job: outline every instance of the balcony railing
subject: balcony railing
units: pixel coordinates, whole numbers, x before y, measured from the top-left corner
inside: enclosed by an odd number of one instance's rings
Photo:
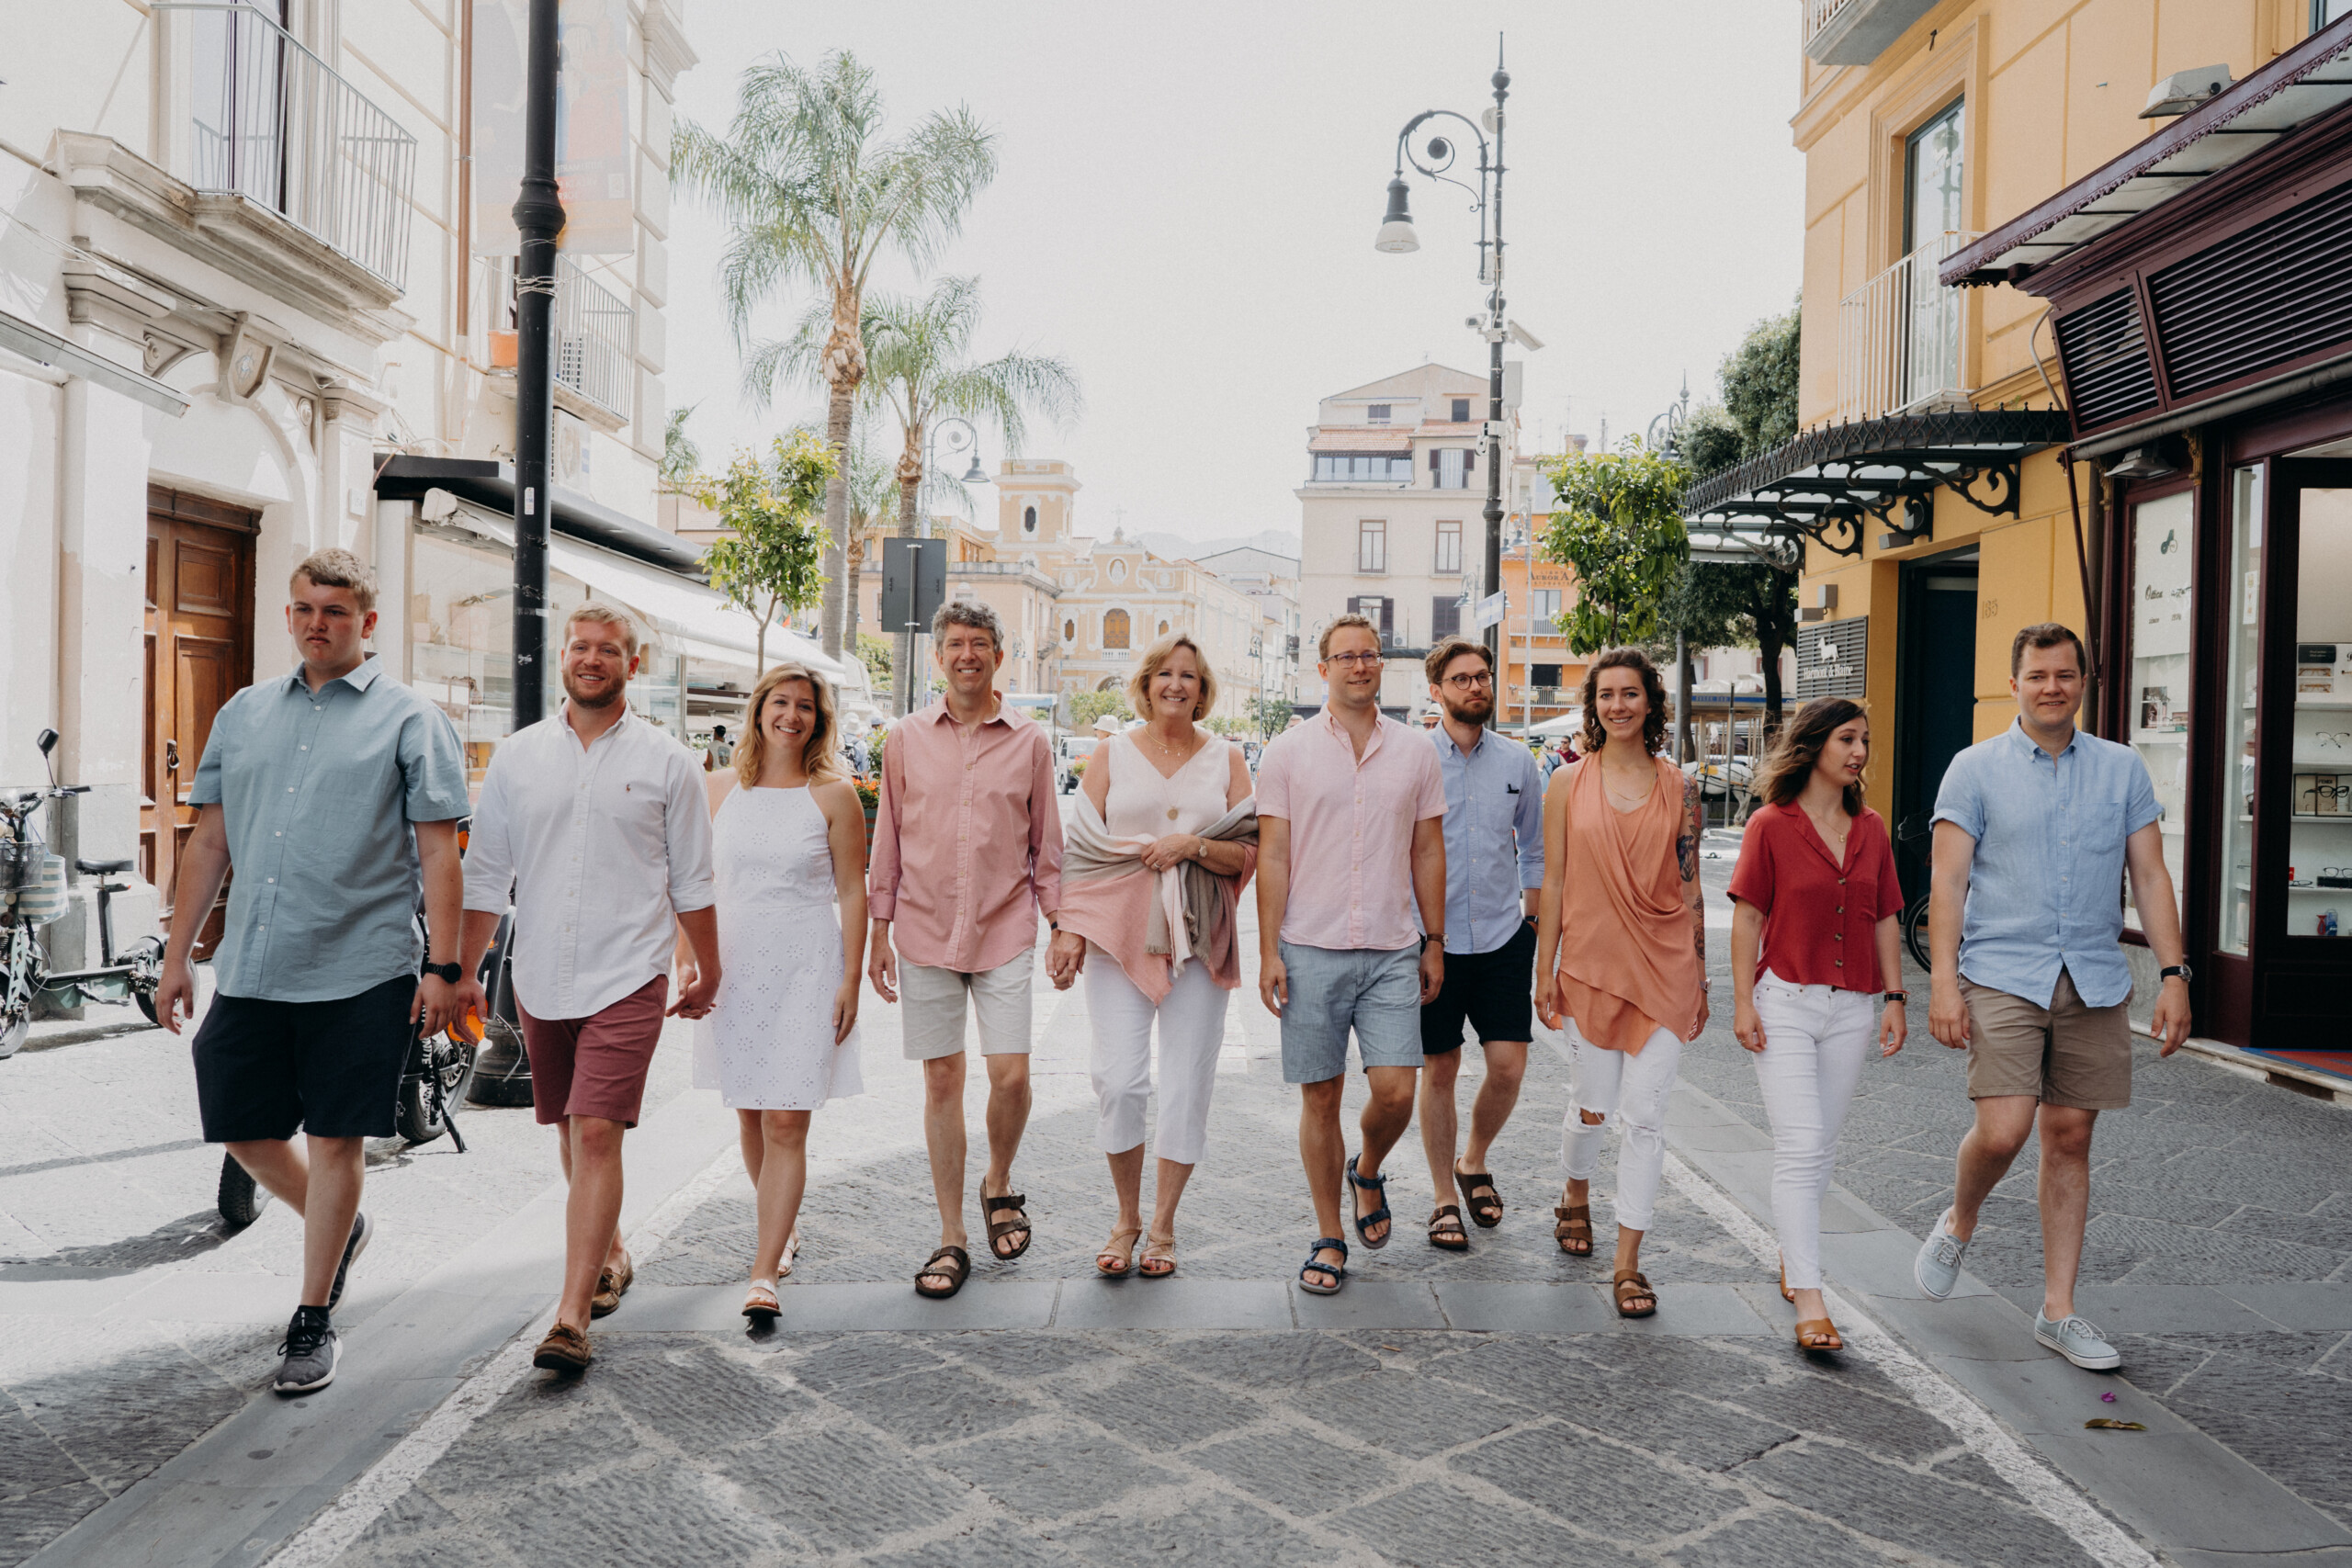
[[[1942,287],[1936,278],[1939,263],[1980,235],[1951,231],[1927,242],[1845,298],[1839,305],[1839,417],[1852,422],[1965,398],[1961,358],[1962,290]]]
[[[568,257],[559,254],[553,316],[554,378],[559,386],[626,422],[633,411],[635,311]],[[501,256],[485,261],[492,313],[485,363],[501,369],[513,367],[516,257]]]
[[[236,194],[277,214],[395,288],[404,288],[417,142],[399,123],[260,11],[243,5],[172,2],[153,8],[186,16],[193,28],[188,184],[203,194]]]
[[[1902,33],[1931,9],[1936,0],[1801,0],[1802,51],[1823,64],[1868,64],[1879,57]]]

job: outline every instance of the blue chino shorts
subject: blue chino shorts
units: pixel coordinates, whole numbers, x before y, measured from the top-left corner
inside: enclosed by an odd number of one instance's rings
[[[1280,1021],[1284,1081],[1295,1084],[1323,1082],[1344,1074],[1351,1030],[1363,1067],[1422,1066],[1418,942],[1394,951],[1326,949],[1282,942],[1278,946],[1288,976],[1288,999]]]

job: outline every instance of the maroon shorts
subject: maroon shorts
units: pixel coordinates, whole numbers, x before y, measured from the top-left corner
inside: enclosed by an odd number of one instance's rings
[[[536,1119],[540,1124],[553,1124],[571,1115],[613,1120],[631,1128],[637,1123],[650,1063],[662,1032],[669,979],[664,975],[590,1016],[566,1020],[538,1020],[516,1001],[531,1074]]]

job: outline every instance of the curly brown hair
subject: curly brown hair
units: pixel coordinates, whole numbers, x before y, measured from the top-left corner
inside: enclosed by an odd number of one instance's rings
[[[1667,719],[1667,696],[1661,676],[1650,658],[1639,648],[1623,646],[1606,649],[1596,657],[1587,670],[1580,694],[1583,715],[1580,736],[1586,755],[1598,754],[1608,739],[1596,714],[1596,694],[1599,676],[1607,670],[1621,668],[1635,670],[1640,675],[1648,704],[1643,729],[1645,751],[1654,756],[1664,749]]]
[[[1821,697],[1806,702],[1781,730],[1755,776],[1755,790],[1770,804],[1785,805],[1797,799],[1804,790],[1827,739],[1840,728],[1857,718],[1867,719],[1867,711],[1860,704],[1844,697]],[[1859,817],[1865,807],[1861,784],[1857,781],[1843,786],[1843,807],[1849,817]]]

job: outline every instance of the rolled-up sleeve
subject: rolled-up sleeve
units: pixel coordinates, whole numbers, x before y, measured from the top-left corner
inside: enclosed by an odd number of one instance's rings
[[[2152,782],[2144,761],[2135,756],[2128,765],[2129,781],[2126,793],[2126,837],[2161,819],[2164,814],[2154,790]]]
[[[1521,780],[1514,813],[1514,835],[1521,890],[1541,888],[1543,883],[1544,862],[1542,821],[1543,803],[1540,775],[1532,758],[1521,753]]]
[[[217,712],[193,780],[188,801],[193,806],[220,805],[223,799],[221,782],[224,750],[233,742],[241,716],[238,708],[246,693],[240,691]]]
[[[464,908],[470,912],[504,913],[512,898],[514,860],[509,838],[509,811],[505,798],[503,753],[495,754],[486,772],[469,837],[464,860],[465,884]]]
[[[437,708],[421,707],[404,720],[400,743],[400,763],[404,782],[404,813],[411,823],[447,821],[468,814],[468,789],[462,746],[450,719]]]
[[[1033,761],[1030,792],[1030,860],[1032,883],[1038,908],[1050,919],[1059,909],[1063,842],[1050,747],[1042,731],[1033,732]]]
[[[676,748],[672,762],[666,794],[665,818],[669,892],[673,911],[681,915],[711,908],[715,902],[712,858],[713,837],[710,810],[702,776],[683,748]]]
[[[1264,749],[1255,784],[1255,795],[1258,812],[1261,817],[1272,817],[1287,820],[1291,815],[1288,775],[1289,749],[1282,744],[1279,737]]]
[[[881,780],[868,876],[868,909],[871,919],[888,922],[894,919],[901,870],[899,829],[899,815],[903,784],[901,774],[903,755],[908,742],[907,721],[902,719],[899,727],[888,736],[882,749]]]
[[[1985,818],[1982,789],[1971,749],[1956,755],[1947,769],[1938,793],[1932,820],[1937,823],[1950,821],[1962,828],[1973,839],[1983,840]]]
[[[1433,749],[1424,746],[1418,748],[1419,777],[1417,794],[1418,804],[1414,814],[1416,821],[1445,817],[1447,810],[1443,773]]]
[[[1726,894],[1733,901],[1747,903],[1764,915],[1771,912],[1777,883],[1775,850],[1782,819],[1775,808],[1767,808],[1753,815],[1744,834]]]

